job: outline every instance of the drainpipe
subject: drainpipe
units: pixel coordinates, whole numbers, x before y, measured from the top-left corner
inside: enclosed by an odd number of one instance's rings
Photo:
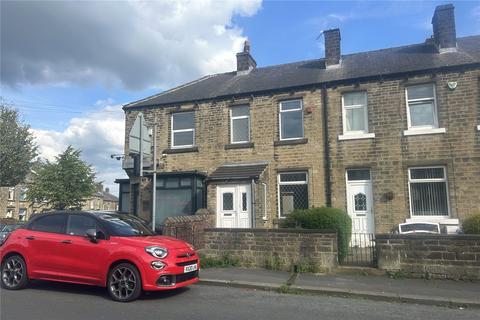
[[[262,182],[263,190],[263,196],[264,194],[263,201],[263,210],[264,208],[263,217],[263,221],[267,221],[268,220],[267,213],[267,184],[264,182]]]
[[[252,219],[252,228],[255,228],[255,220],[256,222],[255,215],[255,186],[254,188],[255,182],[253,178],[251,181],[251,201]]]
[[[330,208],[332,204],[331,197],[331,181],[330,158],[329,138],[328,123],[328,102],[327,89],[324,85],[321,92],[322,97],[323,117],[323,131],[324,153],[324,174],[325,196],[326,206]]]

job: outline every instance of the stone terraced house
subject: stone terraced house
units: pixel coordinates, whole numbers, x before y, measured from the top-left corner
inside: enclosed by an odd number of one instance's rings
[[[294,209],[328,205],[346,210],[352,217],[354,233],[377,233],[392,232],[401,223],[411,221],[437,222],[455,228],[463,218],[480,210],[480,36],[456,37],[453,5],[437,6],[432,21],[434,35],[423,43],[374,51],[341,55],[340,29],[324,30],[325,58],[257,68],[248,43],[237,56],[237,71],[210,75],[167,91],[124,106],[127,136],[137,116],[142,113],[149,129],[156,123],[157,158],[156,225],[161,225],[167,216],[193,215],[199,208],[207,208],[215,214],[216,227],[247,228],[273,228]],[[119,180],[121,210],[132,212],[148,220],[152,220],[152,174],[140,178],[131,170],[127,170],[130,180]],[[125,146],[126,162],[131,156],[128,137]]]

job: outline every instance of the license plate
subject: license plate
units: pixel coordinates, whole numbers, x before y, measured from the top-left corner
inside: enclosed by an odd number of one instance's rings
[[[198,267],[197,268],[197,264],[191,264],[193,265],[188,265],[184,267],[184,273],[193,272],[191,271],[196,271]]]

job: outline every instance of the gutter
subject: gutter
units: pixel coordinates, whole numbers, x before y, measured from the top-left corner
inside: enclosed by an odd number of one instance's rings
[[[322,101],[323,115],[323,125],[324,159],[324,179],[325,197],[326,207],[332,207],[331,196],[331,182],[330,175],[331,177],[330,162],[329,132],[328,129],[328,100],[327,89],[325,85],[321,90]]]

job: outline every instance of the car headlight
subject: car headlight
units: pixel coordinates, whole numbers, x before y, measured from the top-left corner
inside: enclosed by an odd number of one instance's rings
[[[157,246],[150,246],[145,248],[145,251],[151,255],[157,258],[165,258],[168,254],[168,250],[165,248]]]
[[[190,249],[194,251],[195,249],[193,245],[189,243],[187,243],[187,245]]]

